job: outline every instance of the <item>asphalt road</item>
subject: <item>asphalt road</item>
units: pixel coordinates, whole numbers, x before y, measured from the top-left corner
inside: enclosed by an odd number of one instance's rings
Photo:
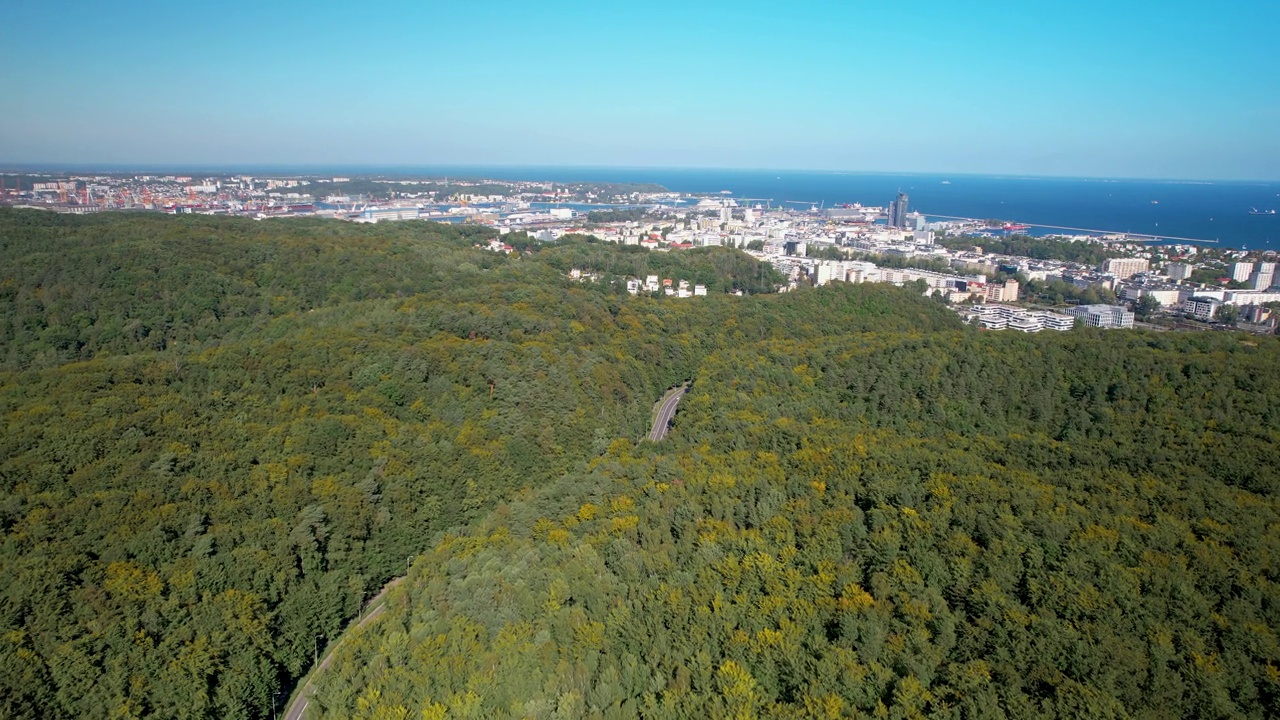
[[[308,706],[316,677],[330,665],[335,651],[342,643],[341,637],[327,652],[317,667],[312,670],[306,682],[285,713],[284,720],[301,720]],[[669,425],[680,401],[688,389],[686,384],[662,400],[648,439],[654,442],[660,441],[666,437]],[[382,602],[386,594],[405,578],[401,577],[390,581],[365,607],[372,609],[352,627],[356,628],[361,627],[377,618],[386,608]]]
[[[341,644],[346,633],[344,632],[343,637],[328,650],[318,666],[312,670],[302,689],[296,696],[284,715],[284,720],[301,720],[309,704],[310,696],[313,690],[313,683],[317,675],[325,670],[331,663],[335,651]],[[398,577],[389,582],[365,607],[373,609],[347,630],[364,626],[378,617],[385,611],[385,606],[382,602],[388,592],[406,578]]]
[[[648,439],[653,442],[661,441],[666,437],[669,425],[680,401],[687,390],[687,384],[663,400],[660,406]]]

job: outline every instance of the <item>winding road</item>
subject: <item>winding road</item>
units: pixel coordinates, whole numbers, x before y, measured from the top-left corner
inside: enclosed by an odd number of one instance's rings
[[[387,583],[377,595],[364,607],[370,611],[347,629],[335,644],[329,648],[317,667],[312,670],[302,688],[294,698],[284,715],[284,720],[301,720],[309,704],[316,676],[329,666],[337,649],[342,643],[351,629],[362,627],[377,618],[384,612],[386,607],[383,601],[388,592],[404,580],[405,576],[394,579]]]
[[[664,398],[661,402],[648,439],[653,442],[658,442],[664,439],[668,433],[669,425],[680,401],[688,389],[687,382],[675,391]]]
[[[336,644],[328,648],[322,660],[309,674],[304,684],[294,697],[283,716],[284,720],[302,720],[310,702],[317,676],[331,664],[335,652],[345,639],[350,630],[364,626],[379,617],[385,610],[384,600],[387,593],[404,580],[403,576],[392,580],[363,608],[368,612],[347,628]],[[682,398],[688,389],[688,382],[664,396],[660,403],[648,440],[657,443],[666,437],[670,423]]]

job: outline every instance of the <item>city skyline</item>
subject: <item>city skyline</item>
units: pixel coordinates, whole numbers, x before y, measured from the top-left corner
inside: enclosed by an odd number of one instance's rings
[[[1107,4],[1090,0],[1065,8],[957,8],[935,1],[903,13],[897,6],[808,3],[793,11],[761,3],[585,9],[570,3],[540,4],[536,9],[502,2],[444,8],[399,2],[362,15],[329,3],[225,4],[213,13],[145,2],[124,9],[80,2],[15,7],[0,34],[0,59],[11,71],[0,76],[0,165],[221,167],[238,166],[513,166],[774,169],[854,172],[1210,180],[1280,180],[1280,140],[1271,130],[1280,120],[1279,52],[1265,35],[1280,19],[1280,8],[1254,1],[1230,17],[1200,3],[1165,4],[1157,14],[1138,2]]]

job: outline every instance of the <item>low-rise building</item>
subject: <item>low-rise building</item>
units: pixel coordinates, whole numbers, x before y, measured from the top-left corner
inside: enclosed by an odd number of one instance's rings
[[[420,210],[416,207],[370,207],[364,209],[360,215],[360,221],[372,223],[392,221],[415,220],[420,218]]]
[[[969,321],[989,330],[998,330],[1009,329],[1029,333],[1039,332],[1043,330],[1060,331],[1068,331],[1074,327],[1074,318],[1054,312],[1030,310],[1005,305],[991,304],[975,305],[965,312],[969,315]]]
[[[1087,326],[1108,329],[1132,329],[1134,321],[1134,313],[1122,306],[1096,304],[1075,307],[1067,310],[1067,314],[1073,317],[1082,319]]]
[[[1189,298],[1184,302],[1183,307],[1184,313],[1198,320],[1205,321],[1209,321],[1216,318],[1223,304],[1221,300],[1211,297],[1197,296]]]

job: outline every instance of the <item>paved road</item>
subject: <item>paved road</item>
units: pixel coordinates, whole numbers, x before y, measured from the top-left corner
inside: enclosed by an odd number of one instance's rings
[[[669,425],[680,401],[689,387],[685,385],[663,400],[660,406],[648,439],[653,442],[661,441],[666,437]]]
[[[308,707],[310,698],[313,691],[313,683],[317,675],[329,666],[333,658],[334,653],[345,637],[345,632],[343,637],[329,649],[317,667],[312,670],[305,684],[285,713],[284,720],[300,720]],[[389,591],[406,578],[398,577],[387,583],[379,593],[365,605],[365,609],[373,608],[366,615],[348,629],[361,627],[379,617],[385,610],[386,605],[382,602]]]

